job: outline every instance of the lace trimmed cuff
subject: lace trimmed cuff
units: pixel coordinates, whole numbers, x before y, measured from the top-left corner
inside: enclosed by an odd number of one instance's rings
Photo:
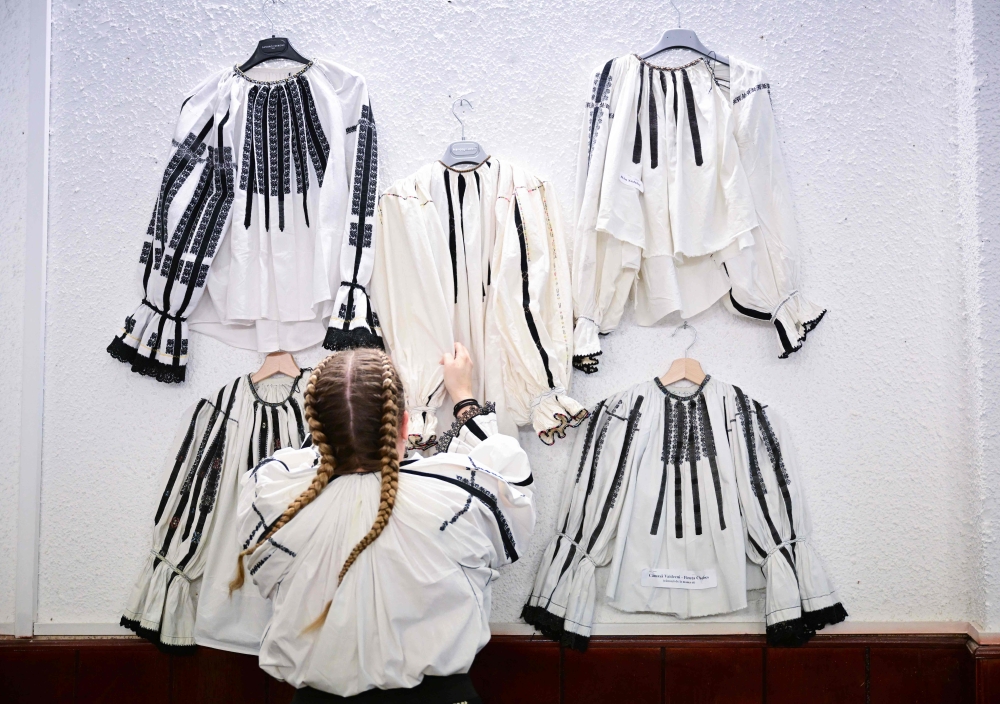
[[[456,443],[461,445],[474,446],[480,440],[485,439],[486,434],[475,442],[470,441],[469,422],[478,417],[491,415],[495,414],[495,404],[488,402],[468,413],[460,420],[456,419],[448,430],[439,436],[437,442],[437,449],[439,453],[449,452]],[[478,429],[479,433],[483,433],[483,429]],[[478,428],[479,423],[473,423]]]
[[[107,349],[109,354],[123,363],[130,364],[132,371],[165,383],[179,383],[185,380],[188,349],[188,325],[186,320],[160,310],[144,299],[132,315],[128,316],[118,336],[113,339]]]
[[[406,408],[409,414],[409,424],[407,440],[407,448],[423,451],[435,446],[438,442],[437,433],[437,408],[429,406],[414,406]]]
[[[564,389],[556,388],[546,392],[533,401],[531,405],[531,419],[533,427],[541,441],[548,445],[553,445],[556,439],[564,438],[567,429],[571,427],[577,427],[588,417],[589,412],[574,399],[566,395]]]
[[[135,585],[119,624],[153,643],[163,651],[178,653],[192,652],[195,647],[193,632],[195,619],[196,597],[191,592],[191,582],[186,574],[156,554],[151,552]]]
[[[793,292],[783,303],[778,306],[772,318],[783,351],[779,358],[785,359],[791,354],[801,349],[807,337],[808,333],[815,329],[826,314],[826,309],[821,309],[810,302],[797,292]]]
[[[581,317],[577,319],[574,334],[574,346],[573,367],[588,374],[598,372],[598,362],[597,358],[602,353],[598,335],[599,331],[597,324],[589,318]]]
[[[335,302],[335,315],[331,317],[323,346],[327,349],[334,351],[362,348],[384,349],[378,318],[373,309],[365,288],[359,284],[342,281]]]

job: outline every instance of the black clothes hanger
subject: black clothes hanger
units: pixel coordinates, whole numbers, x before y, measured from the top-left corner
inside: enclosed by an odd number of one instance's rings
[[[276,59],[284,59],[307,65],[311,61],[300,55],[291,45],[287,38],[279,38],[274,35],[274,24],[266,10],[268,0],[264,1],[262,12],[268,20],[271,26],[272,34],[271,38],[260,40],[252,56],[243,64],[239,67],[240,71],[245,72],[266,61]]]
[[[658,43],[648,51],[640,55],[643,60],[647,60],[653,56],[669,49],[680,48],[691,50],[708,58],[729,66],[727,57],[710,50],[701,42],[694,31],[681,29],[681,16],[679,8],[672,2],[671,3],[677,13],[677,29],[669,30],[664,33]]]

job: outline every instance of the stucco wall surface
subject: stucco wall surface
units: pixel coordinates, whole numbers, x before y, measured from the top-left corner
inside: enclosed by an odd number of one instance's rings
[[[797,208],[803,290],[831,311],[800,353],[781,361],[773,331],[715,308],[693,320],[700,336],[692,352],[712,375],[741,386],[785,415],[794,433],[819,548],[853,619],[873,621],[973,619],[980,562],[974,453],[964,278],[967,266],[957,212],[959,201],[954,7],[948,3],[913,0],[882,4],[814,1],[793,3],[681,2],[684,22],[711,47],[766,67]],[[136,262],[178,108],[187,91],[210,72],[245,59],[269,26],[253,3],[150,0],[75,2],[53,0],[51,214],[40,572],[39,621],[116,622],[144,553],[164,454],[186,406],[236,376],[256,368],[259,356],[195,337],[188,382],[177,388],[135,376],[103,350],[140,295]],[[676,17],[669,3],[600,0],[517,3],[496,0],[407,3],[373,0],[354,3],[289,2],[272,10],[278,36],[289,36],[300,53],[334,59],[366,75],[379,125],[383,186],[436,158],[458,133],[448,94],[472,89],[478,93],[467,133],[496,155],[520,162],[554,181],[569,221],[578,133],[594,67],[611,57],[652,45]],[[606,338],[600,374],[574,377],[574,394],[585,403],[663,371],[688,343],[688,332],[672,336],[674,323],[639,329],[628,316],[621,331]],[[537,480],[539,524],[529,552],[495,584],[493,621],[515,622],[555,520],[554,513],[572,439],[549,449],[525,433]],[[601,610],[601,621],[657,620]],[[728,620],[759,618],[760,601]],[[319,350],[298,356],[303,364],[318,360]]]
[[[0,554],[11,558],[0,560],[0,624],[14,622],[15,549],[17,534],[22,335],[24,272],[25,212],[26,205],[25,174],[28,86],[28,4],[15,0],[0,0],[0,46],[5,47],[5,59],[0,65],[0,216],[0,359],[5,360],[0,366],[0,386],[4,400],[0,407]]]

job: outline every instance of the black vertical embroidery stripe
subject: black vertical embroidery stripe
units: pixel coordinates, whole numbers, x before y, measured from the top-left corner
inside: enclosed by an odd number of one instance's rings
[[[275,103],[277,141],[276,145],[277,155],[277,172],[273,189],[276,187],[278,202],[278,211],[279,231],[283,232],[285,223],[284,210],[284,195],[288,192],[289,178],[286,160],[289,156],[287,149],[287,140],[288,136],[286,128],[287,113],[283,104],[284,90],[273,90],[272,99]]]
[[[690,469],[692,492],[692,498],[695,526],[695,535],[702,535],[702,527],[699,483],[698,479],[695,428],[696,428],[694,403],[692,402],[688,409],[688,456]]]
[[[590,417],[587,427],[580,461],[576,475],[575,483],[579,483],[592,443],[598,419],[607,400],[601,400],[595,407]]]
[[[790,493],[788,489],[788,476],[782,457],[780,447],[763,407],[758,401],[754,400],[753,403],[758,422],[775,476],[785,505],[789,527],[790,535],[789,539],[794,541],[796,538]],[[794,544],[792,548],[794,554]]]
[[[613,480],[598,523],[590,539],[586,552],[590,553],[604,529],[609,514],[617,499],[624,476],[626,466],[637,424],[641,415],[640,409],[645,397],[638,395],[628,417],[623,445]]]
[[[450,181],[450,173],[448,169],[444,169],[444,179],[447,201],[449,220],[449,251],[451,259],[453,282],[454,301],[457,306],[458,295],[457,286],[457,248],[455,216]]]
[[[678,115],[678,99],[676,77],[676,73],[673,71],[671,71],[672,90],[673,96],[673,113],[675,125],[676,126]]]
[[[282,447],[281,438],[281,431],[282,425],[280,424],[278,408],[276,406],[271,408],[272,432],[272,443],[269,449],[268,457]]]
[[[247,458],[247,467],[252,468],[256,467],[258,463],[254,455],[254,449],[253,434],[251,434],[251,440],[247,444],[248,453]],[[252,427],[259,427],[257,419],[260,407],[260,404],[256,399],[253,406],[252,421]]]
[[[725,530],[726,526],[720,478],[716,456],[716,449],[713,432],[706,401],[703,395],[699,395],[698,403],[701,420],[699,425],[702,436],[702,446],[705,454],[709,460],[717,502],[717,507],[721,530]]]
[[[329,146],[319,119],[308,81],[302,75],[295,79],[300,93],[302,105],[301,111],[305,122],[308,148],[316,173],[318,185],[322,187],[329,156]],[[359,142],[362,135],[359,134]]]
[[[170,297],[175,279],[178,278],[178,272],[184,251],[204,208],[209,189],[209,183],[214,180],[215,161],[210,154],[213,150],[209,149],[209,157],[203,167],[203,171],[188,208],[178,225],[178,229],[184,228],[179,238],[176,232],[174,236],[178,242],[168,270],[162,296],[163,311],[167,312],[171,310]],[[167,318],[163,317],[157,336],[158,341],[163,340],[163,324]],[[150,359],[154,353],[151,348]],[[152,349],[158,346],[151,344]]]
[[[180,470],[189,453],[193,439],[198,418],[207,401],[206,399],[200,399],[191,417],[188,428],[180,446],[165,488],[160,500],[154,519],[154,525],[158,524],[161,518],[167,502],[170,496]]]
[[[682,439],[687,436],[686,426],[687,422],[685,404],[677,403],[677,413],[674,433],[674,450],[672,460],[674,468],[675,527],[675,536],[679,539],[683,538],[683,491],[680,464],[684,452]]]
[[[289,405],[291,406],[296,422],[297,436],[292,445],[296,448],[301,442],[305,435],[302,412],[296,399],[295,399],[293,395],[289,397]],[[296,379],[295,386],[299,382]]]
[[[670,439],[672,427],[671,422],[671,398],[664,396],[664,403],[663,434],[663,443],[661,451],[662,472],[659,492],[650,533],[653,535],[657,534],[664,502],[669,462],[669,455]]]
[[[269,455],[267,451],[269,436],[269,420],[266,406],[261,408],[258,435],[258,453],[256,459],[258,462]]]
[[[352,197],[352,215],[356,214],[358,218],[357,229],[359,236],[355,249],[355,256],[351,284],[348,290],[347,304],[347,313],[344,317],[343,330],[348,331],[354,315],[355,307],[354,300],[358,274],[361,265],[366,219],[374,215],[374,205],[377,188],[377,131],[373,113],[369,105],[362,105],[359,124],[355,174],[354,193]]]
[[[763,484],[756,453],[756,448],[752,417],[750,413],[748,399],[739,387],[734,387],[737,404],[737,410],[746,446],[751,473],[751,481],[755,495],[775,546],[781,545],[783,541],[770,516],[765,496],[766,491]],[[781,548],[780,551],[794,571],[794,561],[786,548]]]
[[[697,119],[695,102],[692,87],[687,73],[685,69],[681,69],[682,77],[684,88],[687,112],[691,133],[691,137],[694,150],[696,165],[700,166],[703,164],[700,135]]]
[[[592,99],[593,105],[589,132],[588,165],[592,153],[596,131],[599,121],[600,112],[603,108],[604,96],[605,92],[609,86],[609,78],[613,60],[609,60],[602,69]]]
[[[579,526],[574,540],[578,545],[583,539],[583,532],[586,521],[587,509],[586,499],[590,496],[594,488],[599,461],[611,419],[616,417],[616,412],[623,402],[620,398],[609,412],[605,406],[604,422],[597,434],[597,441],[595,445],[586,491],[579,521]]]
[[[269,232],[270,216],[270,200],[269,196],[271,191],[270,176],[270,156],[269,133],[270,129],[269,122],[269,103],[270,89],[265,89],[260,93],[264,96],[261,112],[261,149],[257,160],[263,177],[258,184],[264,205],[264,218],[265,230]]]
[[[645,67],[640,68],[639,92],[636,109],[637,113],[636,119],[635,138],[633,146],[632,161],[635,164],[639,164],[641,160],[642,142],[642,137],[640,121],[645,73]]]
[[[464,197],[466,190],[467,182],[463,174],[459,174],[458,179],[459,217],[459,222],[463,247],[463,255],[464,269],[466,280],[466,295],[471,294],[468,278],[468,254],[466,244],[464,226]],[[485,289],[482,296],[485,298]]]
[[[251,156],[253,148],[253,128],[254,124],[253,115],[253,107],[258,93],[260,89],[256,84],[248,92],[246,104],[246,114],[242,155],[241,163],[242,171],[240,181],[240,190],[253,192],[252,170],[247,168],[247,165],[251,163]]]
[[[649,135],[650,145],[650,165],[651,169],[656,169],[658,165],[658,137],[657,110],[655,97],[653,87],[653,71],[649,70],[648,94],[647,98],[648,104]]]
[[[516,195],[514,216],[519,239],[522,286],[522,305],[527,325],[533,341],[541,358],[549,388],[554,390],[555,386],[552,373],[549,366],[549,358],[542,344],[530,307],[530,299],[528,269],[528,261],[525,232]]]
[[[308,174],[303,170],[306,162],[300,127],[300,116],[296,113],[291,95],[292,88],[288,84],[282,85],[283,100],[288,116],[287,124],[289,133],[289,141],[291,156],[291,160],[296,180],[296,193],[303,193],[304,180],[308,184]]]

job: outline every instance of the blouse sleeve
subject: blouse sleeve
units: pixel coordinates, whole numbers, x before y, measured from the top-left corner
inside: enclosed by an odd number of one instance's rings
[[[341,280],[324,344],[326,349],[339,350],[363,347],[383,348],[379,320],[371,304],[367,288],[371,279],[374,262],[374,236],[378,173],[378,158],[376,125],[364,79],[360,75],[344,72],[336,86],[343,110],[345,167],[350,196],[345,228],[341,241],[340,268]]]
[[[378,211],[379,239],[376,249],[375,275],[372,282],[374,298],[381,312],[382,331],[405,390],[406,406],[409,413],[409,447],[421,450],[428,449],[437,442],[437,410],[444,401],[443,371],[439,361],[444,353],[453,350],[453,334],[450,316],[441,313],[449,310],[450,277],[434,275],[439,262],[449,261],[446,238],[440,234],[440,223],[429,195],[402,183],[395,184],[380,198]]]
[[[585,651],[591,635],[598,589],[594,570],[611,562],[618,523],[633,466],[641,454],[632,441],[637,430],[644,399],[642,395],[623,394],[598,403],[592,411],[585,431],[578,433],[571,462],[565,480],[557,519],[559,531],[546,548],[530,595],[522,611],[522,618],[549,637],[577,650]]]
[[[797,231],[792,200],[775,125],[770,96],[771,83],[759,68],[744,66],[741,71],[734,71],[731,89],[736,137],[742,163],[750,185],[759,225],[754,231],[754,244],[724,262],[733,288],[725,301],[732,310],[747,317],[773,322],[782,349],[781,358],[785,358],[802,347],[807,336],[819,323],[827,311],[810,302],[798,289],[795,271],[794,249]]]
[[[786,427],[775,414],[734,386],[728,405],[734,418],[728,419],[735,431],[732,435],[734,463],[747,543],[746,548],[749,559],[762,568],[766,582],[765,610],[768,643],[773,646],[793,646],[803,644],[825,626],[843,621],[847,616],[812,544],[809,517]]]
[[[568,395],[573,350],[572,311],[568,261],[558,202],[550,184],[528,179],[520,184],[516,175],[514,195],[507,207],[507,218],[498,218],[504,227],[495,272],[495,328],[501,341],[499,351],[507,409],[518,426],[530,423],[544,444],[553,444],[557,437],[564,437],[567,428],[579,425],[587,415],[586,409]]]
[[[219,480],[227,432],[234,423],[221,405],[230,396],[222,389],[215,400],[201,399],[186,415],[187,423],[181,427],[175,439],[164,472],[163,487],[154,518],[151,548],[129,598],[121,620],[122,625],[162,645],[170,647],[195,647],[194,630],[198,596],[198,583],[205,568],[205,550],[214,522],[215,495],[212,488]]]
[[[189,343],[187,317],[203,296],[208,273],[221,241],[229,231],[234,193],[231,124],[236,117],[230,114],[228,96],[224,85],[232,70],[206,80],[183,103],[140,257],[144,298],[106,349],[114,358],[131,365],[132,371],[168,383],[179,383],[185,379]]]
[[[578,156],[575,212],[576,216],[572,245],[573,300],[575,324],[573,366],[588,374],[597,372],[601,347],[598,335],[609,332],[617,327],[641,261],[641,248],[598,226],[602,211],[607,209],[607,198],[636,198],[632,188],[620,189],[613,168],[606,174],[606,161],[615,159],[616,150],[611,144],[621,142],[625,138],[612,129],[614,122],[613,104],[632,105],[631,96],[622,97],[621,67],[611,60],[594,74],[591,98],[586,106]],[[618,130],[629,124],[627,115],[618,121]],[[615,178],[606,183],[607,174]],[[628,205],[639,207],[637,201]]]

